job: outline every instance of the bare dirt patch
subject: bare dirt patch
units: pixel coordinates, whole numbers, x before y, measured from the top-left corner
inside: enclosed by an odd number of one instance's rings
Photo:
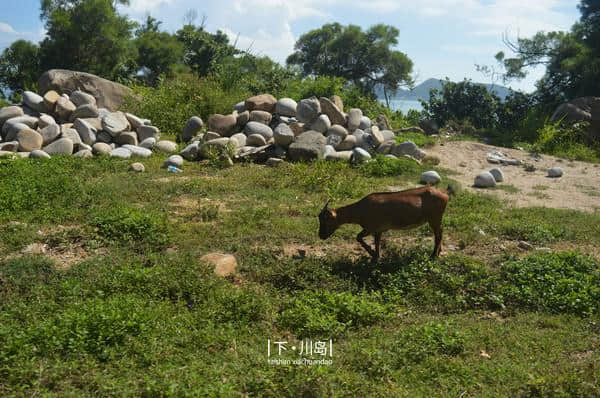
[[[432,147],[429,152],[439,155],[441,160],[440,166],[455,172],[451,177],[461,183],[466,190],[489,193],[509,202],[515,207],[544,207],[570,209],[591,212],[599,211],[600,179],[600,166],[594,164],[578,161],[570,161],[547,155],[540,155],[539,159],[524,151],[465,141],[453,141]],[[496,167],[500,168],[504,175],[504,181],[495,189],[480,189],[472,187],[475,176],[479,173]],[[523,166],[509,166],[492,164],[487,161],[487,152],[500,151],[513,158],[519,159],[525,163],[533,164],[537,170],[531,172],[526,172]],[[561,167],[565,174],[559,178],[547,178],[547,170],[551,167]]]

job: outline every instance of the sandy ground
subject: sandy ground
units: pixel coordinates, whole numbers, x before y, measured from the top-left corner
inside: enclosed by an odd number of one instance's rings
[[[462,183],[463,188],[474,191],[490,193],[508,201],[511,205],[521,207],[529,207],[534,206],[573,209],[590,212],[600,212],[600,165],[576,161],[570,161],[542,154],[538,160],[525,151],[498,147],[474,142],[460,141],[449,142],[426,149],[428,153],[439,155],[441,160],[440,167],[454,171],[458,174],[448,176]],[[496,189],[481,189],[473,187],[473,182],[476,175],[482,171],[488,171],[496,166],[504,172],[504,182],[500,183]],[[531,172],[526,172],[523,166],[508,166],[492,164],[487,161],[487,152],[500,151],[509,157],[519,159],[523,162],[533,164],[537,170]],[[560,178],[547,178],[547,170],[551,167],[561,167],[565,174]]]

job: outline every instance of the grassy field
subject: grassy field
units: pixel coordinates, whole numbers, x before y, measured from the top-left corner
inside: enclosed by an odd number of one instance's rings
[[[103,159],[0,160],[0,396],[113,396],[400,397],[543,397],[600,396],[600,269],[597,250],[600,243],[600,215],[540,208],[513,209],[491,196],[461,192],[451,199],[444,221],[446,247],[440,260],[427,259],[433,243],[428,228],[386,234],[381,263],[374,268],[354,240],[358,226],[344,226],[329,241],[319,241],[317,213],[329,197],[334,207],[346,204],[370,192],[415,186],[422,168],[409,161],[382,159],[356,168],[342,163],[288,164],[276,169],[247,163],[221,170],[204,163],[186,164],[183,174],[170,174],[160,167],[163,157],[156,155],[145,161],[146,173],[136,174],[128,171],[129,162]],[[221,279],[198,259],[212,250],[234,254],[239,262],[237,275]],[[331,340],[332,356],[302,356],[289,349],[293,343]],[[332,360],[331,365],[270,365],[267,360],[304,358]],[[288,351],[279,356],[274,347],[268,358],[267,341],[288,341]],[[516,244],[522,239],[543,250],[524,251]],[[35,253],[42,244],[46,253]]]

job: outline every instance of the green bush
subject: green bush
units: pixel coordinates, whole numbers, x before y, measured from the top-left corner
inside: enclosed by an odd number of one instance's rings
[[[194,75],[179,75],[175,78],[161,81],[156,88],[139,86],[134,87],[134,97],[128,98],[123,108],[127,111],[151,120],[165,134],[178,136],[182,131],[188,119],[192,116],[200,116],[205,122],[211,114],[219,113],[224,114],[230,113],[236,103],[249,97],[250,93],[245,89],[235,86],[228,90],[223,90],[219,82],[213,78],[199,78]]]
[[[117,205],[113,208],[109,209],[97,209],[92,219],[91,223],[96,229],[98,236],[105,241],[111,243],[124,246],[129,245],[134,246],[151,248],[157,250],[165,248],[169,242],[167,221],[164,215],[158,214],[154,212],[146,210]]]
[[[416,175],[421,169],[420,165],[411,159],[405,158],[400,158],[396,159],[378,155],[372,161],[361,164],[358,168],[363,175],[370,177],[379,177],[405,175]]]
[[[345,292],[322,292],[304,291],[288,301],[282,309],[278,317],[278,323],[281,327],[290,329],[300,337],[323,337],[338,336],[342,334],[348,329],[371,325],[390,316],[391,306],[378,302],[376,296],[365,294],[355,295]]]
[[[583,123],[573,126],[561,126],[560,122],[554,123],[546,123],[538,132],[538,136],[532,148],[539,152],[545,153],[576,160],[591,161],[600,162],[600,145],[589,140],[587,131],[588,125]]]
[[[522,259],[510,260],[502,264],[500,272],[501,287],[499,292],[504,296],[506,304],[512,304],[537,310],[544,310],[557,313],[573,313],[581,315],[588,315],[597,314],[600,309],[600,266],[594,259],[575,252],[568,251],[559,253],[535,254]]]

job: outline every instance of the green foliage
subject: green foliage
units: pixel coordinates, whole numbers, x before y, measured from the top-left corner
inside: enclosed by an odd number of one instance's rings
[[[135,70],[135,48],[131,40],[131,34],[135,24],[126,17],[117,13],[115,1],[109,0],[71,0],[63,1],[43,0],[42,5],[42,15],[47,31],[47,37],[40,43],[41,66],[42,70],[61,68],[89,72],[113,80],[130,76]]]
[[[37,81],[41,71],[39,57],[39,46],[26,40],[17,40],[2,52],[0,59],[0,87],[7,88],[13,91],[20,90],[35,90],[37,86]]]
[[[600,161],[600,145],[590,140],[588,132],[588,127],[584,122],[573,126],[561,126],[560,122],[554,123],[547,123],[539,130],[537,138],[533,145],[533,149],[542,153],[546,153],[570,159],[596,162]]]
[[[450,120],[464,121],[467,120],[477,129],[495,127],[498,122],[496,111],[499,103],[499,99],[496,95],[491,93],[482,85],[475,84],[468,80],[457,83],[452,82],[447,78],[440,93],[438,90],[432,90],[430,94],[430,98],[428,102],[421,101],[423,106],[425,115],[438,123],[438,125],[443,126]]]
[[[456,330],[456,326],[432,322],[422,325],[404,330],[398,335],[395,346],[394,353],[400,365],[406,365],[414,363],[418,363],[429,357],[441,355],[451,357],[458,356],[464,352],[465,339],[464,334]]]
[[[412,68],[412,61],[402,52],[390,49],[397,44],[399,32],[395,27],[380,24],[372,26],[365,32],[358,26],[353,25],[343,26],[338,23],[330,23],[302,35],[295,44],[295,52],[287,58],[288,65],[297,65],[301,68],[303,76],[316,75],[338,76],[346,79],[361,88],[364,93],[372,93],[376,85],[382,85],[384,89],[392,93],[396,91],[402,84],[413,84],[410,75]]]
[[[416,175],[421,169],[420,165],[413,160],[405,158],[397,158],[399,159],[388,158],[382,155],[377,155],[372,161],[361,164],[358,168],[361,173],[366,176],[373,177],[395,176],[402,175]]]
[[[563,253],[536,254],[520,260],[510,260],[503,263],[500,271],[503,282],[500,292],[508,303],[522,306],[537,310],[545,310],[553,312],[564,312],[585,315],[590,315],[599,313],[600,293],[600,268],[595,260],[574,252],[561,252]]]
[[[401,133],[396,136],[395,141],[401,143],[407,141],[411,141],[415,143],[419,147],[421,148],[435,145],[436,140],[432,137],[418,132],[404,132],[406,133]]]
[[[600,36],[599,12],[596,2],[589,0],[581,0],[579,8],[582,13],[580,20],[572,26],[571,31],[538,32],[532,38],[518,38],[516,42],[505,40],[510,50],[514,53],[514,57],[506,57],[503,52],[497,54],[496,58],[505,69],[505,80],[514,79],[523,79],[527,74],[527,68],[543,64],[546,68],[545,74],[541,80],[537,82],[538,94],[541,102],[550,110],[558,104],[572,99],[576,97],[596,95],[600,89],[600,84],[597,78],[598,71],[600,67],[600,48],[598,44]]]
[[[185,74],[172,79],[161,80],[156,88],[138,86],[134,87],[135,95],[127,100],[123,108],[135,114],[143,115],[151,120],[163,132],[168,134],[179,135],[189,118],[193,115],[201,116],[206,121],[209,115],[216,113],[229,113],[234,105],[242,98],[246,98],[251,95],[243,89],[237,88],[228,91],[224,91],[216,80],[211,78],[199,78],[193,75]]]
[[[177,39],[184,45],[184,63],[194,72],[199,76],[203,77],[213,73],[217,73],[226,59],[228,59],[239,52],[234,47],[230,45],[228,37],[225,33],[218,31],[214,34],[205,31],[204,26],[196,26],[192,24],[185,24],[176,34]]]
[[[143,210],[121,206],[116,206],[110,209],[102,209],[96,210],[96,214],[92,217],[92,225],[96,228],[98,236],[108,242],[119,245],[131,245],[151,249],[159,250],[165,248],[169,241],[167,222],[164,216]]]
[[[166,32],[159,31],[160,22],[148,15],[146,22],[136,33],[135,43],[137,50],[137,67],[143,69],[146,82],[151,85],[155,85],[161,75],[168,78],[173,76],[175,65],[181,61],[183,54],[183,45],[178,41],[176,37]]]
[[[364,294],[356,295],[345,293],[338,293],[306,291],[298,294],[284,305],[278,317],[278,324],[293,331],[299,337],[327,337],[338,336],[344,333],[347,329],[367,326],[390,317],[390,310],[389,306],[379,303],[376,296]]]

